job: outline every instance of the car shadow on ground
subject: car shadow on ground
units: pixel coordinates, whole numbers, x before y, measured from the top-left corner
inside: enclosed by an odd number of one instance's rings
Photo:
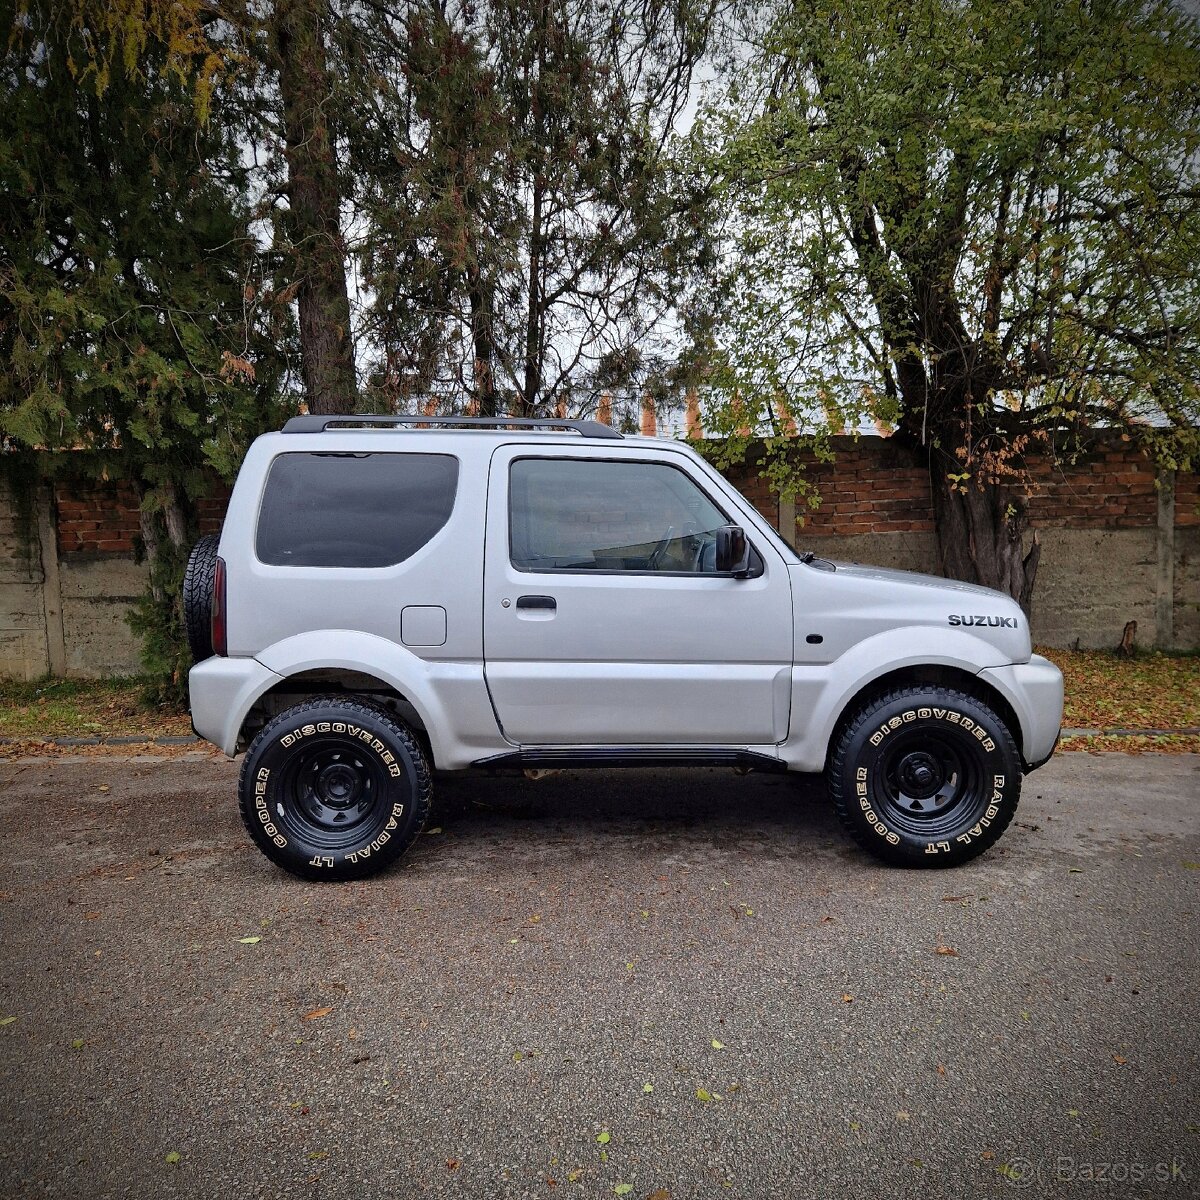
[[[758,846],[769,842],[788,849],[824,843],[860,856],[834,816],[822,777],[751,773],[744,776],[727,769],[662,770],[634,768],[625,770],[563,771],[532,780],[519,773],[449,773],[436,777],[433,808],[427,828],[465,839],[514,840],[527,847],[531,841],[582,838],[592,842],[610,836],[655,835],[659,843],[709,841]]]

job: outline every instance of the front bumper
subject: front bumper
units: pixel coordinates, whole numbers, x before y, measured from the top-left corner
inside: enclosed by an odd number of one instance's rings
[[[1016,714],[1020,726],[1022,759],[1027,772],[1044,764],[1055,750],[1061,729],[1064,694],[1063,678],[1058,668],[1048,660],[1034,654],[1027,663],[984,669],[978,677],[989,684],[1004,696]]]

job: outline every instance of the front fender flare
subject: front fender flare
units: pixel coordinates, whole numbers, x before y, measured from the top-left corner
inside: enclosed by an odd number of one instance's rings
[[[881,677],[907,667],[936,666],[955,668],[974,676],[987,668],[1009,665],[1005,654],[986,640],[961,630],[916,625],[887,630],[858,642],[833,662],[824,664],[799,664],[793,668],[792,727],[782,755],[791,769],[808,772],[823,771],[833,731],[848,705],[859,691]],[[1022,730],[1012,731],[1019,739]]]

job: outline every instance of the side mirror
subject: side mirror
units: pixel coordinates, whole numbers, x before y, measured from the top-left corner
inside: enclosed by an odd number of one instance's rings
[[[739,578],[749,571],[749,546],[743,529],[735,525],[727,525],[716,530],[716,569],[718,573],[731,573]]]

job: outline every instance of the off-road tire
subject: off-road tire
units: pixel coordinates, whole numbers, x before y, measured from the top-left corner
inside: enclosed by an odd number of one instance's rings
[[[182,590],[183,615],[187,640],[194,661],[200,663],[214,654],[211,626],[214,582],[219,540],[217,535],[207,535],[197,540],[191,552],[186,566]]]
[[[322,697],[302,703],[273,718],[256,736],[247,753],[238,782],[241,817],[253,841],[271,861],[300,878],[331,882],[366,878],[399,859],[421,833],[430,811],[432,789],[429,765],[416,736],[388,712],[372,704],[340,697]]]
[[[826,770],[835,810],[845,827],[866,850],[889,864],[916,867],[950,867],[969,861],[993,845],[1011,822],[1019,800],[1022,774],[1020,756],[1009,728],[993,709],[981,699],[953,689],[919,686],[893,691],[869,701],[840,729]]]

